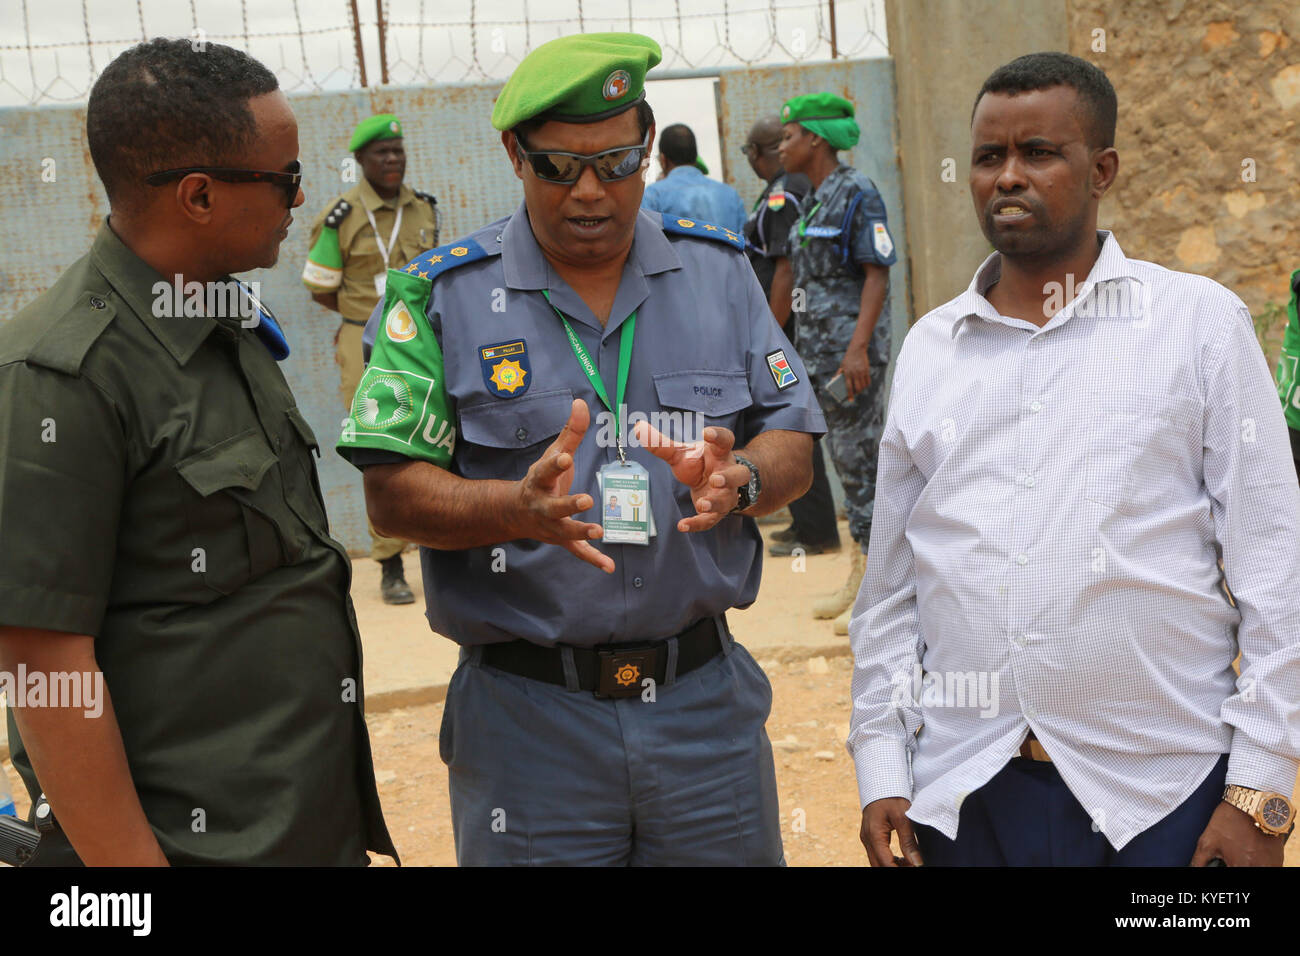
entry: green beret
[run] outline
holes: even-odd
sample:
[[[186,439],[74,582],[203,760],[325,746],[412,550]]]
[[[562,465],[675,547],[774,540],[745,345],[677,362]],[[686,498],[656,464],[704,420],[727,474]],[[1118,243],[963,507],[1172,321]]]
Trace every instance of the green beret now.
[[[403,137],[400,121],[393,114],[378,114],[370,117],[360,122],[355,129],[348,146],[349,151],[356,152],[371,142],[377,140]]]
[[[591,33],[561,37],[543,44],[525,57],[506,82],[496,102],[492,115],[492,125],[499,130],[509,130],[525,120],[536,118],[573,123],[596,122],[619,114],[642,100],[646,72],[662,60],[660,47],[652,38],[632,33]]]
[[[783,105],[780,116],[782,123],[796,122],[816,135],[821,136],[836,150],[848,149],[857,143],[861,131],[854,117],[855,107],[849,100],[829,92],[823,92],[794,97]]]

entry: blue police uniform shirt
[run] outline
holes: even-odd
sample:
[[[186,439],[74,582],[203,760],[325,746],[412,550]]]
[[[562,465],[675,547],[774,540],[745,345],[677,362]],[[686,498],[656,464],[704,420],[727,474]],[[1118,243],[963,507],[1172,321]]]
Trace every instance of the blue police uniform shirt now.
[[[411,264],[426,263],[459,247],[486,253],[433,277],[425,317],[443,351],[446,394],[458,429],[449,470],[468,479],[520,480],[565,426],[574,397],[586,400],[592,422],[575,455],[573,493],[588,491],[597,504],[578,519],[600,521],[599,468],[618,459],[612,436],[617,427],[577,362],[560,319],[541,292],[547,289],[599,368],[611,401],[615,393],[621,328],[635,310],[637,319],[625,401],[629,419],[642,412],[674,440],[697,440],[704,426],[723,426],[734,431],[738,448],[768,428],[824,434],[825,422],[798,356],[774,320],[737,238],[729,242],[703,238],[710,225],[683,226],[642,210],[632,244],[606,328],[543,257],[522,205],[513,216],[484,228],[463,242],[429,252]],[[644,448],[629,446],[626,456],[647,468],[657,533],[648,546],[591,543],[614,558],[617,570],[609,575],[556,546],[527,539],[458,551],[420,549],[428,619],[433,629],[466,646],[523,638],[547,646],[559,641],[580,646],[671,637],[699,620],[753,603],[760,583],[763,542],[754,520],[733,514],[706,532],[680,533],[676,521],[696,513],[689,488],[676,480],[667,465]],[[525,386],[505,391],[489,378],[482,355],[500,345],[526,370]],[[356,466],[411,460],[391,451],[339,447]],[[382,304],[364,330],[367,353],[380,325]]]
[[[669,171],[667,176],[647,186],[643,195],[642,208],[663,213],[666,217],[691,219],[723,226],[734,232],[741,232],[747,218],[747,211],[737,191],[729,185],[709,178],[694,166],[678,166]]]

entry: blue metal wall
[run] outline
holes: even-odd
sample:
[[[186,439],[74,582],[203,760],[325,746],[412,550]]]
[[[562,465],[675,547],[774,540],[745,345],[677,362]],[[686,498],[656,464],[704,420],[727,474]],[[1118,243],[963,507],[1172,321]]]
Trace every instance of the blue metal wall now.
[[[338,317],[313,303],[299,281],[311,220],[349,185],[340,179],[347,139],[358,120],[377,112],[393,112],[402,118],[408,159],[407,182],[438,196],[445,242],[513,212],[523,195],[489,119],[498,85],[473,85],[317,94],[290,97],[298,119],[307,200],[297,213],[276,268],[248,276],[261,283],[263,298],[284,325],[293,350],[283,367],[303,411],[325,446],[319,468],[333,533],[351,549],[363,553],[369,546],[359,474],[331,450],[346,410],[341,397],[332,341]],[[85,252],[108,207],[90,161],[84,137],[84,106],[0,109],[0,323],[51,285],[61,272]],[[908,324],[899,303],[905,303],[906,264],[901,216],[901,184],[896,162],[892,61],[867,59],[793,68],[721,71],[723,140],[730,181],[751,204],[762,187],[738,152],[750,124],[762,111],[775,112],[786,96],[817,89],[835,89],[857,102],[864,139],[848,158],[874,178],[885,198],[901,264],[894,268],[895,348]],[[42,182],[43,160],[54,159],[55,182]]]

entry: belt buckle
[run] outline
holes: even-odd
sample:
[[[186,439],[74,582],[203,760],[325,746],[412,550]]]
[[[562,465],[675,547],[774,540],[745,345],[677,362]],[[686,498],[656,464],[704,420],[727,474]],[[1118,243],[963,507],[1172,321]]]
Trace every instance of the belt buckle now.
[[[640,696],[642,689],[642,681],[647,678],[654,678],[660,646],[651,645],[614,649],[597,648],[599,671],[597,688],[593,693],[598,698],[620,699]]]

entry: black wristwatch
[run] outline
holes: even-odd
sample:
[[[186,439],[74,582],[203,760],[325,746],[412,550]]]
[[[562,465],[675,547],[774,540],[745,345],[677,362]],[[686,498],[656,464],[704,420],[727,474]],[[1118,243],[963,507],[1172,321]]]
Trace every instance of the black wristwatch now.
[[[761,483],[757,467],[753,462],[739,455],[732,454],[736,462],[744,465],[750,470],[750,478],[748,482],[737,489],[739,498],[737,506],[732,509],[732,514],[747,509],[757,501],[761,490]]]

